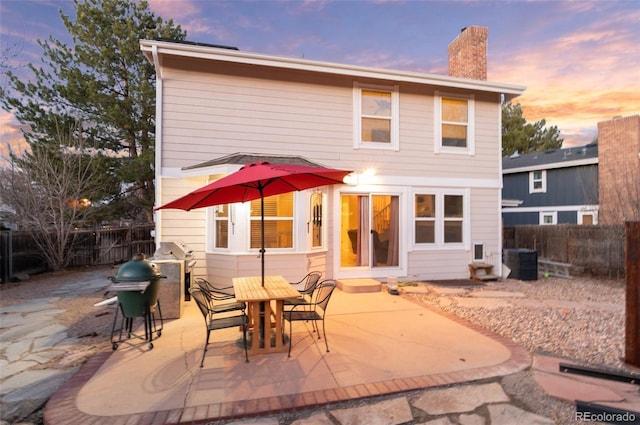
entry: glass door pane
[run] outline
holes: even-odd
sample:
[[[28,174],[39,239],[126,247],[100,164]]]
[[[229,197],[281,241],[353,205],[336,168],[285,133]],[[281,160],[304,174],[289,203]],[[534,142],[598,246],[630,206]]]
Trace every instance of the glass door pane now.
[[[398,219],[399,197],[390,195],[348,194],[341,194],[341,242],[340,267],[383,267],[398,266],[399,241],[398,228],[399,230]]]
[[[399,240],[398,227],[398,219],[399,197],[390,195],[372,195],[372,229],[371,233],[372,237],[372,267],[386,267],[398,265]]]
[[[369,267],[369,228],[369,196],[357,194],[341,194],[341,246],[340,263],[341,267]]]

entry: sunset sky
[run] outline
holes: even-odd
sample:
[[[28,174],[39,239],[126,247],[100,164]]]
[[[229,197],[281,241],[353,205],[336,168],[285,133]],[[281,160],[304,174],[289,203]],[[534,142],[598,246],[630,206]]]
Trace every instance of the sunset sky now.
[[[337,1],[275,1],[149,0],[152,12],[183,26],[191,41],[235,46],[245,51],[332,62],[437,74],[447,74],[447,46],[463,28],[472,25],[486,26],[489,30],[488,63],[488,80],[527,86],[527,91],[514,101],[521,104],[528,122],[546,119],[548,126],[558,126],[566,147],[588,144],[596,137],[597,123],[619,116],[640,114],[640,3],[634,0],[584,1],[421,1],[417,0]],[[51,35],[68,43],[69,37],[59,16],[58,9],[75,19],[73,1],[19,0],[0,0],[0,47],[5,51],[17,48],[11,57],[11,66],[20,73],[27,62],[39,63],[41,50],[35,41]],[[15,140],[17,124],[10,113],[0,111],[0,145]]]

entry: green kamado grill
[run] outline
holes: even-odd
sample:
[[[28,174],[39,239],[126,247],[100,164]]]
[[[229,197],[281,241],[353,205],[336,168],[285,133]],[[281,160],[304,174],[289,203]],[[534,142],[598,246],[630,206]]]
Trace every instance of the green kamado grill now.
[[[122,341],[122,334],[126,330],[128,339],[132,336],[133,319],[137,317],[143,317],[145,326],[145,339],[149,341],[149,348],[153,349],[153,332],[159,337],[162,331],[163,321],[158,297],[160,279],[165,278],[157,270],[154,264],[149,262],[142,256],[137,256],[132,260],[123,264],[111,279],[115,284],[110,288],[116,291],[118,303],[113,325],[111,342],[113,350],[118,349],[118,343]],[[116,330],[117,321],[119,313],[123,314],[120,328]],[[156,327],[156,311],[159,316],[160,326]],[[143,291],[137,287],[143,287],[146,282],[150,283]],[[114,336],[119,331],[119,339],[114,341]],[[118,286],[122,287],[120,291]]]

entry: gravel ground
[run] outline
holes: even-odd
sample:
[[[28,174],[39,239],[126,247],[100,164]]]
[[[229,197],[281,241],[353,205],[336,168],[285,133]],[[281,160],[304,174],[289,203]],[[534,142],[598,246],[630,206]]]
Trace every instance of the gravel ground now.
[[[423,294],[403,294],[406,296],[448,312],[517,342],[533,354],[537,353],[562,358],[572,362],[617,369],[626,369],[623,361],[624,347],[625,283],[623,279],[603,279],[583,277],[568,279],[550,277],[532,281],[521,281],[510,279],[500,282],[492,282],[484,286],[467,287],[465,292],[447,296],[441,285],[420,282],[429,290]],[[532,370],[527,370],[504,377],[499,381],[507,394],[526,411],[538,412],[553,419],[557,424],[576,425],[585,423],[575,420],[575,405],[549,396],[534,381]],[[463,307],[465,297],[481,298],[484,291],[513,292],[513,297],[499,298],[505,305],[494,307]]]
[[[503,282],[490,283],[477,289],[481,291],[502,291],[513,292],[516,297],[504,299],[508,305],[494,308],[473,308],[463,307],[449,297],[439,295],[437,285],[428,285],[429,292],[425,294],[411,294],[406,296],[413,297],[511,339],[526,348],[532,353],[540,352],[592,364],[620,368],[624,367],[624,316],[625,284],[623,279],[612,280],[608,279],[584,278],[565,279],[553,277],[534,281],[521,281],[510,279]],[[461,297],[468,297],[470,293],[464,293]]]

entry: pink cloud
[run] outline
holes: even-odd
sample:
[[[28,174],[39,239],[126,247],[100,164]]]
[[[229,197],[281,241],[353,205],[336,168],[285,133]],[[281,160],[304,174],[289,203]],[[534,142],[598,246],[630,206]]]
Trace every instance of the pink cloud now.
[[[493,80],[527,85],[525,93],[514,101],[521,104],[526,118],[531,123],[545,118],[548,126],[559,126],[566,146],[571,143],[589,143],[595,135],[598,122],[608,120],[615,116],[625,116],[637,114],[640,110],[640,56],[638,52],[637,33],[609,28],[628,16],[611,19],[607,24],[600,22],[589,27],[583,27],[570,34],[550,40],[546,43],[532,45],[518,55],[501,59],[498,66],[489,68],[489,77]]]
[[[179,23],[182,19],[197,15],[199,14],[200,8],[197,1],[189,0],[182,0],[178,1],[174,0],[148,0],[149,6],[153,13],[162,17],[171,17],[174,21]]]

